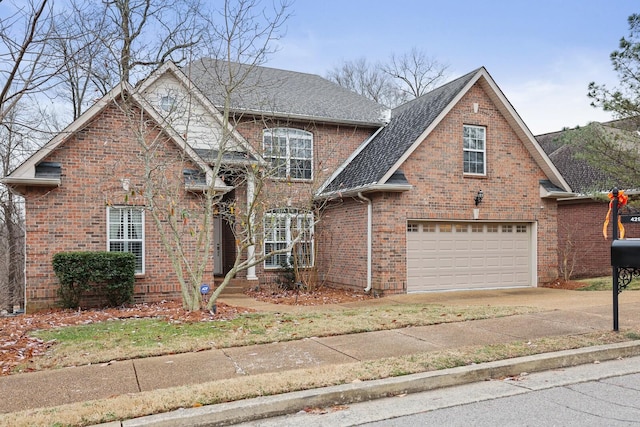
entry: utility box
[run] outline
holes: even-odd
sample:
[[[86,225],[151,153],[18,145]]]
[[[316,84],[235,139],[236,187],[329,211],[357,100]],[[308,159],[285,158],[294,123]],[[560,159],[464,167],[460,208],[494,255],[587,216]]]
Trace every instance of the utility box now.
[[[616,240],[612,241],[611,250],[611,265],[615,267],[632,268],[640,268],[640,239],[623,239],[621,240]]]

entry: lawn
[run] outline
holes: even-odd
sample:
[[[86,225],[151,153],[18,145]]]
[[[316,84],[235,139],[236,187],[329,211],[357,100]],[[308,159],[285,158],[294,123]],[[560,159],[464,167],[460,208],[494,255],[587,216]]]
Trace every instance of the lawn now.
[[[168,321],[162,318],[112,320],[76,326],[69,326],[32,332],[33,336],[45,342],[55,341],[55,345],[44,356],[31,359],[30,368],[38,370],[160,355],[220,348],[235,347],[316,337],[356,333],[479,319],[499,317],[532,312],[537,310],[529,307],[506,307],[484,306],[460,308],[438,305],[409,304],[400,306],[392,304],[378,306],[357,308],[339,311],[333,310],[318,310],[295,313],[256,313],[242,314],[232,320],[218,320],[195,322]]]
[[[601,277],[586,279],[581,279],[578,281],[589,284],[587,286],[576,289],[582,291],[602,291],[607,290],[612,291],[612,276],[604,276],[606,277]],[[640,290],[640,278],[634,278],[629,284],[625,290]]]

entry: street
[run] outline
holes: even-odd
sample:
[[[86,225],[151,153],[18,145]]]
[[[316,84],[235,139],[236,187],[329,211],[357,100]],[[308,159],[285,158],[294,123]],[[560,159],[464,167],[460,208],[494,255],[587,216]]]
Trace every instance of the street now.
[[[435,426],[623,426],[640,425],[640,357],[636,357],[532,374],[524,373],[518,377],[495,380],[354,404],[342,407],[316,409],[291,415],[247,423],[241,426],[265,427],[286,426],[414,426],[418,425]]]

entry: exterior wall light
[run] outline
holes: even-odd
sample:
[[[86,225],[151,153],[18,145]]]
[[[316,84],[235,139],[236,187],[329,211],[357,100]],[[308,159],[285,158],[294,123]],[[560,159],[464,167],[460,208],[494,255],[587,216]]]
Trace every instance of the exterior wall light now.
[[[477,206],[482,202],[483,198],[483,191],[481,190],[479,190],[474,198],[475,206]]]

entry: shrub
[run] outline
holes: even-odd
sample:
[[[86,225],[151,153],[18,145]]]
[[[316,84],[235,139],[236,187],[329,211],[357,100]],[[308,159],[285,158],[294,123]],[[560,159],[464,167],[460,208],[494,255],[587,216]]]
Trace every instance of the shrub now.
[[[125,252],[66,252],[55,254],[53,258],[53,269],[60,283],[58,291],[63,307],[68,308],[78,308],[80,300],[85,293],[90,290],[94,291],[106,300],[108,305],[117,306],[131,301],[135,279],[135,255]]]

